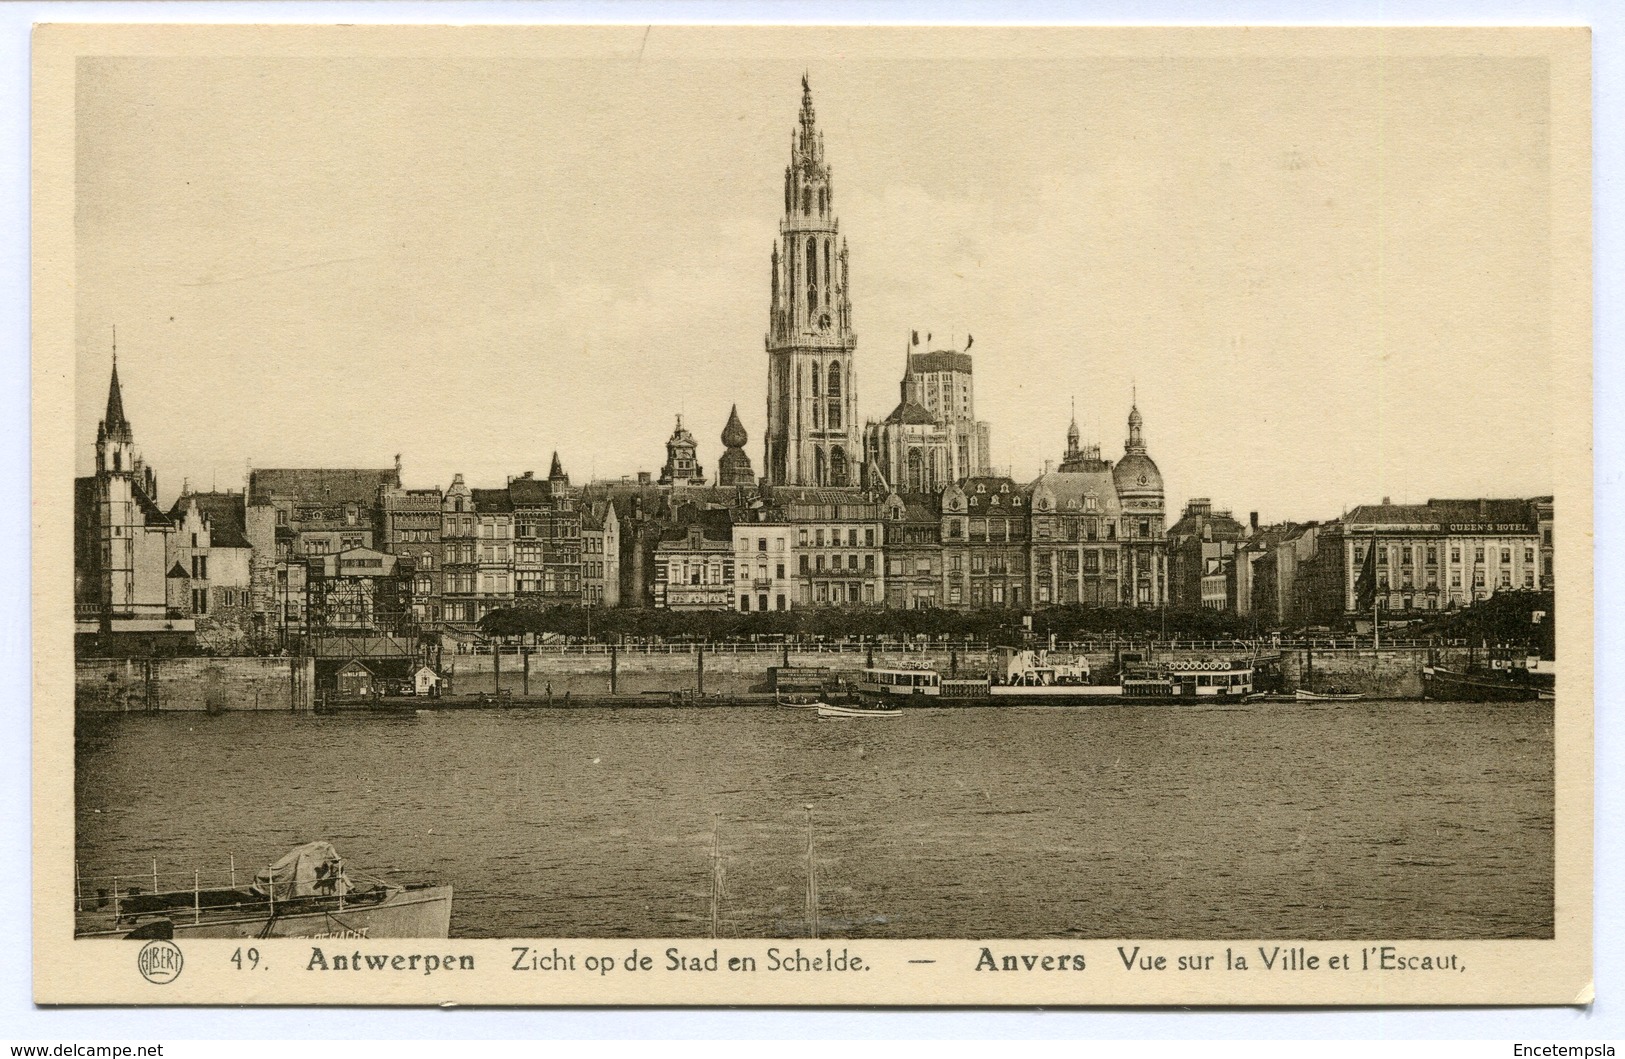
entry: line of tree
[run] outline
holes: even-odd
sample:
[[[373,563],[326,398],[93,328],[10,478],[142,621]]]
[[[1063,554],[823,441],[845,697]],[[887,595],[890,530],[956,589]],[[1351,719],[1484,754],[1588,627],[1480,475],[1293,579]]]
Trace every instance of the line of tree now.
[[[739,613],[730,611],[673,612],[668,610],[620,608],[590,609],[577,606],[494,610],[479,622],[480,631],[489,637],[554,636],[605,642],[625,638],[641,639],[726,641],[768,637],[794,637],[815,639],[933,637],[1018,645],[1026,634],[1024,612],[1008,609],[953,610],[937,608],[899,609],[827,609]],[[1059,640],[1171,638],[1209,640],[1246,638],[1254,634],[1251,620],[1209,609],[1152,609],[1058,606],[1031,614],[1031,633],[1045,639],[1054,634]]]
[[[1503,590],[1471,606],[1442,613],[1407,632],[1407,636],[1430,637],[1496,645],[1531,645],[1547,653],[1555,644],[1555,595],[1550,591]]]

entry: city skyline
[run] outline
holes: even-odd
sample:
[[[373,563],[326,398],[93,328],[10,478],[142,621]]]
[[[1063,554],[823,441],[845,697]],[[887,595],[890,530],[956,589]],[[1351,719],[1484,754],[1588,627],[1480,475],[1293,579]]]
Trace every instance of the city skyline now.
[[[803,71],[809,74],[850,245],[859,417],[878,420],[892,405],[911,331],[961,349],[974,333],[979,415],[993,424],[992,464],[1028,481],[1061,455],[1073,397],[1084,438],[1118,458],[1135,387],[1150,452],[1167,477],[1170,517],[1193,495],[1267,520],[1329,518],[1360,503],[1466,496],[1551,493],[1547,245],[1543,70],[1511,60],[1110,60],[1030,69],[992,93],[972,63],[950,79],[874,60],[706,63],[652,47],[633,75],[586,63],[425,63],[365,69],[341,60],[92,60],[81,69],[76,466],[87,468],[116,325],[127,407],[167,500],[180,486],[240,488],[250,459],[257,466],[388,466],[402,452],[408,486],[496,482],[544,466],[555,449],[578,480],[657,470],[677,413],[698,438],[700,461],[713,474],[729,407],[737,403],[761,474],[770,250]],[[1302,401],[1306,376],[1327,379],[1313,406]]]

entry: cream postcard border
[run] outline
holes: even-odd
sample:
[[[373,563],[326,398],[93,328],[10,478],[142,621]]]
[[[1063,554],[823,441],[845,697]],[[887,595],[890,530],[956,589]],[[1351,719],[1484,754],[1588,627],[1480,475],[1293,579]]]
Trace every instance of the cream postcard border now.
[[[266,970],[247,978],[227,963],[236,942],[187,942],[187,975],[157,987],[136,973],[135,946],[73,940],[71,908],[74,832],[71,536],[73,437],[75,60],[84,55],[352,56],[607,56],[635,52],[645,27],[53,25],[36,27],[33,51],[33,735],[34,999],[47,1004],[231,1004],[800,1005],[1295,1005],[1586,1004],[1592,997],[1593,710],[1590,31],[1583,29],[1189,28],[658,27],[682,35],[690,56],[720,59],[790,42],[808,52],[880,56],[927,44],[938,56],[1117,56],[1424,55],[1449,53],[1546,57],[1551,69],[1553,428],[1555,494],[1565,529],[1555,540],[1565,692],[1555,711],[1555,939],[1534,941],[1392,942],[1405,952],[1455,952],[1468,970],[1456,975],[1327,971],[1327,960],[1378,943],[1263,941],[1319,956],[1319,970],[1296,973],[1145,975],[1123,971],[1113,939],[1054,942],[975,940],[802,942],[804,950],[846,949],[872,967],[872,973],[679,975],[623,970],[633,948],[662,965],[666,947],[708,953],[711,942],[601,939],[368,943],[369,953],[471,956],[477,970],[357,982],[305,971],[309,942],[260,941]],[[978,974],[974,969],[983,943],[998,952],[1087,953],[1089,970],[1081,974]],[[566,952],[615,957],[618,973],[539,976],[512,971],[514,945],[557,947]],[[1251,952],[1258,941],[1126,941],[1160,954]],[[720,941],[720,959],[794,950],[798,942]]]

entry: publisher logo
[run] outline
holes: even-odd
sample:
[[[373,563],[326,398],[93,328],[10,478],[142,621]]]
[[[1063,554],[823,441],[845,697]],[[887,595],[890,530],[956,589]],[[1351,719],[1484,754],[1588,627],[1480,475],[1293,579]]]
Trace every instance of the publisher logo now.
[[[168,984],[180,975],[183,965],[182,951],[173,942],[165,940],[153,940],[146,943],[138,953],[137,962],[138,969],[145,979],[155,984]]]

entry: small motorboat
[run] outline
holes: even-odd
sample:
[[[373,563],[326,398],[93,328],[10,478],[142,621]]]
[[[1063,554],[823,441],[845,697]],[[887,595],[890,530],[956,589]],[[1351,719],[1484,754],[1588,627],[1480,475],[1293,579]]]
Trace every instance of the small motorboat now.
[[[1334,685],[1318,692],[1303,688],[1297,688],[1294,694],[1295,701],[1323,702],[1328,701],[1359,701],[1363,696],[1361,692],[1353,691],[1340,685]]]
[[[819,717],[892,717],[901,716],[904,711],[899,708],[874,708],[862,706],[835,705],[827,703],[818,703],[817,708]]]
[[[782,708],[807,711],[816,710],[824,704],[816,695],[800,694],[779,694],[776,698],[776,705]]]

